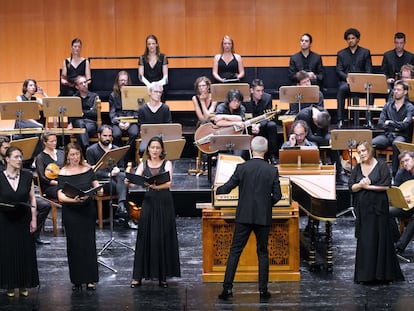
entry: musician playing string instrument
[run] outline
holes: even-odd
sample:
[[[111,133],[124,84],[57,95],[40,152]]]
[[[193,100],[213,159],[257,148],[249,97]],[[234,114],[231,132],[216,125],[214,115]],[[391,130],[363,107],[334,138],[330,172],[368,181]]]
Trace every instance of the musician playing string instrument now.
[[[227,101],[223,103],[219,104],[216,110],[216,116],[212,119],[217,127],[229,127],[236,126],[242,129],[245,127],[243,120],[245,119],[245,114],[246,108],[241,104],[243,101],[243,96],[239,89],[230,89],[227,95]],[[234,153],[237,155],[241,155],[241,152],[238,151]]]
[[[39,177],[40,183],[39,187],[41,188],[42,192],[46,197],[50,198],[57,199],[57,181],[59,170],[63,165],[64,159],[64,154],[63,150],[56,149],[57,141],[57,136],[55,132],[45,131],[42,136],[41,139],[43,143],[44,147],[43,151],[37,156],[36,161],[36,170]]]
[[[404,151],[400,153],[399,158],[402,168],[399,169],[395,177],[394,182],[394,186],[398,187],[405,182],[409,180],[414,180],[414,151]],[[396,253],[402,254],[414,235],[414,221],[410,221],[406,226],[402,234],[398,240],[399,233],[398,228],[394,219],[391,220],[393,235],[396,241]],[[412,217],[414,213],[414,208],[407,211],[396,207],[390,206],[389,212],[391,217],[406,218]],[[413,203],[413,199],[409,196],[404,196],[408,204]]]
[[[243,105],[246,109],[246,114],[251,112],[252,117],[256,117],[268,111],[272,110],[272,98],[270,94],[264,92],[264,84],[262,80],[258,79],[254,79],[250,86],[251,102],[244,102]],[[251,128],[251,133],[255,136],[262,136],[268,139],[268,151],[266,155],[266,158],[271,164],[276,165],[277,163],[278,153],[277,130],[277,126],[275,122],[271,120],[264,120],[256,124],[253,124]]]

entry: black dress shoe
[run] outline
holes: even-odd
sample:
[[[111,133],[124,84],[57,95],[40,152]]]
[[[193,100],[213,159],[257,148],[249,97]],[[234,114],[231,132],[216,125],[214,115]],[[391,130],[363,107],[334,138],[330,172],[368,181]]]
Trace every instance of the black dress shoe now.
[[[118,207],[116,211],[116,214],[121,221],[121,219],[126,220],[128,217],[128,213],[125,206],[125,202],[123,201],[118,203]]]
[[[269,299],[271,296],[270,292],[267,290],[263,291],[260,291],[260,299]]]
[[[41,245],[49,245],[50,243],[50,241],[42,240],[39,238],[36,239],[36,244]]]
[[[165,281],[160,281],[159,284],[160,287],[164,288],[168,288],[168,283]]]
[[[72,287],[72,291],[81,291],[82,289],[82,285],[80,284],[74,284]]]
[[[232,297],[233,297],[232,290],[228,289],[223,289],[222,293],[218,295],[218,298],[222,300],[227,300]]]

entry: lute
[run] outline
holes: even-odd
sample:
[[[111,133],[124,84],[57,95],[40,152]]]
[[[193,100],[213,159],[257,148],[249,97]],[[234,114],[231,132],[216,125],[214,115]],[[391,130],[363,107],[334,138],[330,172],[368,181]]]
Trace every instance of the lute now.
[[[198,147],[200,151],[209,154],[217,152],[219,150],[211,150],[210,147],[211,137],[219,135],[239,135],[243,133],[243,129],[251,126],[262,121],[273,119],[277,112],[276,110],[272,110],[254,118],[244,121],[244,128],[237,125],[226,127],[218,127],[212,123],[202,124],[196,131],[194,137],[194,144]]]

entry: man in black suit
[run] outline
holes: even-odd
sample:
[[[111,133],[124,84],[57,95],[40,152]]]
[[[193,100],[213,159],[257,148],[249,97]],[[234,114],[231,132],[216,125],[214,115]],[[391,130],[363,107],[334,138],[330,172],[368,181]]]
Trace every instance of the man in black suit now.
[[[394,83],[397,80],[402,79],[402,76],[400,75],[401,67],[406,64],[414,65],[414,54],[404,49],[406,42],[406,38],[405,34],[401,32],[397,32],[394,36],[394,42],[395,48],[384,53],[381,68],[382,72],[386,75],[388,85],[390,90],[392,91]]]
[[[342,128],[345,102],[345,98],[350,95],[350,88],[348,82],[348,73],[372,73],[372,62],[370,50],[359,46],[360,37],[360,33],[357,29],[351,28],[345,31],[344,38],[348,42],[348,47],[339,51],[337,55],[336,71],[339,79],[339,84],[337,96],[338,107],[337,110],[338,128]],[[372,104],[372,96],[370,99],[370,104]]]
[[[271,295],[267,289],[269,269],[268,248],[268,240],[272,219],[272,206],[281,199],[281,193],[278,170],[272,165],[264,161],[264,156],[268,148],[268,144],[267,139],[261,136],[255,136],[251,142],[251,146],[253,158],[247,162],[237,165],[234,173],[229,180],[223,185],[217,188],[216,193],[221,194],[229,193],[235,187],[239,186],[239,198],[236,213],[235,226],[233,238],[227,263],[222,293],[218,297],[225,300],[232,296],[232,292],[233,282],[240,256],[247,242],[252,231],[255,233],[257,244],[257,250],[259,270],[259,290],[261,299],[268,299]]]

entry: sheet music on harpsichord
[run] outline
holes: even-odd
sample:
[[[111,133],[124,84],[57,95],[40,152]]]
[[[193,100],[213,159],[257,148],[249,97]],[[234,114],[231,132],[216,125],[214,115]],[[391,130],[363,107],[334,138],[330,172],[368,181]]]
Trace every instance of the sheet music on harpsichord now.
[[[246,162],[240,156],[236,156],[227,154],[219,154],[217,158],[217,166],[213,190],[212,191],[213,205],[215,208],[230,207],[236,207],[238,202],[238,187],[234,188],[229,194],[225,194],[215,195],[215,189],[227,182],[235,171],[237,165],[241,163]],[[282,192],[282,199],[274,206],[291,206],[291,191],[290,182],[289,178],[285,177],[280,177],[280,184]]]

